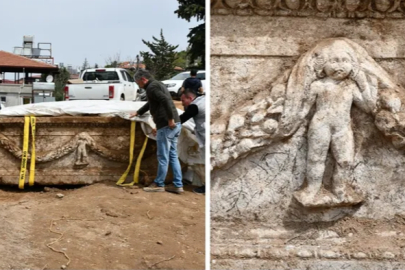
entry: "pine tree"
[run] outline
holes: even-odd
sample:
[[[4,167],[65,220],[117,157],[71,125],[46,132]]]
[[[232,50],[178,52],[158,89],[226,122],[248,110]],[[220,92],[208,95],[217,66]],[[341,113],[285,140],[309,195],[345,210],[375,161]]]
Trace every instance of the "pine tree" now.
[[[177,52],[177,57],[178,57],[174,63],[175,66],[180,67],[184,69],[188,66],[189,61],[189,57],[187,56],[188,52],[184,50],[183,51]]]
[[[146,69],[150,71],[154,77],[158,80],[163,80],[170,77],[174,71],[175,62],[178,57],[175,50],[179,47],[177,46],[170,45],[165,39],[163,35],[163,30],[161,30],[160,39],[153,36],[152,37],[154,41],[150,42],[143,40],[142,41],[150,50],[153,53],[147,52],[140,52],[140,54],[143,59],[144,64],[146,65]]]

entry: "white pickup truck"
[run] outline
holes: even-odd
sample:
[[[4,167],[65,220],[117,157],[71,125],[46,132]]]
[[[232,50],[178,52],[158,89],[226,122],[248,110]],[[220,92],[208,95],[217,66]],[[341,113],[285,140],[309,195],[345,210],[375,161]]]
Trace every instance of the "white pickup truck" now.
[[[87,69],[82,72],[79,80],[72,80],[76,82],[69,84],[67,84],[64,89],[65,96],[65,100],[127,100],[131,101],[135,100],[139,89],[133,78],[125,69],[119,68],[99,68],[95,69]]]

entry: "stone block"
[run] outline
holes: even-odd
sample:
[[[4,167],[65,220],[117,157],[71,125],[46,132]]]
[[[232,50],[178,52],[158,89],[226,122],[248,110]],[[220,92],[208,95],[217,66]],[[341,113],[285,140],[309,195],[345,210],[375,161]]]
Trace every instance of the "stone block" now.
[[[60,185],[67,184],[71,185],[90,184],[106,180],[117,181],[125,171],[129,163],[130,121],[119,118],[114,118],[89,116],[37,117],[35,144],[36,155],[35,178],[35,185]],[[18,185],[22,152],[24,117],[2,117],[0,121],[0,178],[0,184],[11,185]],[[140,179],[149,181],[154,179],[157,170],[156,151],[156,142],[148,139],[148,145],[145,151],[141,165]],[[145,139],[141,126],[137,123],[136,127],[133,169]],[[26,182],[28,183],[30,170],[31,148],[32,138],[30,138]],[[134,168],[126,179],[131,182]]]

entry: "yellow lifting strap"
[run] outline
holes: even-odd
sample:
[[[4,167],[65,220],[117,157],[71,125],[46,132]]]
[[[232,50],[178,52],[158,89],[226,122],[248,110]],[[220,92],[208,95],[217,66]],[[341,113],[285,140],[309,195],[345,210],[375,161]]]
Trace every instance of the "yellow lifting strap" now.
[[[36,157],[35,148],[35,142],[36,124],[36,120],[35,116],[30,116],[31,129],[32,139],[31,159],[30,167],[29,182],[29,186],[33,186],[34,185],[35,177],[35,161]]]
[[[140,153],[137,160],[134,174],[133,183],[134,184],[138,184],[139,182],[139,177],[141,162],[147,145],[148,139],[147,135],[146,137],[145,135],[145,140]]]
[[[130,150],[130,159],[128,168],[118,181],[116,185],[123,186],[131,186],[135,184],[138,184],[139,180],[139,176],[141,163],[147,144],[148,140],[148,138],[146,135],[144,143],[137,159],[137,161],[135,165],[134,177],[132,182],[124,184],[124,182],[130,170],[132,164],[133,158],[133,151],[135,143],[135,127],[136,123],[134,120],[131,124],[131,129]]]
[[[131,168],[131,167],[133,160],[133,154],[135,142],[135,132],[136,122],[134,121],[131,122],[130,133],[130,143],[129,156],[130,154],[129,164],[125,172],[124,173],[117,182],[116,185],[118,185],[122,186],[125,181],[128,174]]]
[[[34,116],[25,116],[24,119],[24,129],[23,144],[22,157],[20,173],[19,182],[19,188],[24,190],[26,172],[27,170],[28,148],[29,144],[29,135],[30,125],[31,123],[32,131],[32,145],[31,160],[30,173],[29,184],[31,187],[34,183],[35,175],[35,138],[36,120]]]

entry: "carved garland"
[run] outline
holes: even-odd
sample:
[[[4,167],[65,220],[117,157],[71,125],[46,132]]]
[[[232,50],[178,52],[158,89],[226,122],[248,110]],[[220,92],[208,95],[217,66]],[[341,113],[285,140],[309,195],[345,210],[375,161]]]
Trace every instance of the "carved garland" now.
[[[250,15],[273,16],[292,16],[307,17],[311,16],[322,17],[351,18],[405,18],[405,0],[211,0],[211,13],[214,15]]]
[[[36,163],[43,163],[58,159],[80,148],[85,150],[86,146],[98,155],[107,159],[120,162],[126,162],[130,159],[128,155],[122,154],[115,150],[108,149],[100,145],[97,145],[92,137],[86,132],[82,132],[73,137],[69,142],[62,146],[54,150],[36,153]],[[5,134],[0,133],[0,144],[3,148],[7,150],[18,159],[21,159],[22,154],[22,150],[14,142],[4,135]],[[83,156],[87,156],[87,153],[83,153]],[[32,157],[28,154],[28,160]],[[83,163],[79,164],[83,166]]]

